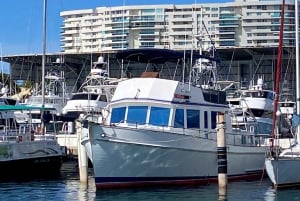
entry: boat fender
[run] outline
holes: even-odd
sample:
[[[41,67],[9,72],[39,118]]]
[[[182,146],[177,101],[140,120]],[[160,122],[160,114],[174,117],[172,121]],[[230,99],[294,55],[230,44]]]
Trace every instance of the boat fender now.
[[[31,138],[31,141],[34,141],[34,137],[35,139],[34,134],[35,134],[34,130],[31,130],[31,136],[30,134]]]

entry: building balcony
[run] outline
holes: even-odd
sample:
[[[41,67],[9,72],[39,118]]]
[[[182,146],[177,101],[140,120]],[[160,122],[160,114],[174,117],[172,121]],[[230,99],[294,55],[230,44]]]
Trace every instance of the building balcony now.
[[[79,34],[80,31],[78,30],[65,30],[65,34],[64,32],[65,35],[71,34],[69,35],[74,34]]]

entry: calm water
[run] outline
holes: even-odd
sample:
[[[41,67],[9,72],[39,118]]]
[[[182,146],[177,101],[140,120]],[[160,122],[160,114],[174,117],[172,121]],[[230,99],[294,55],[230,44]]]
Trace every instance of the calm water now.
[[[88,187],[80,185],[76,164],[68,162],[63,165],[61,177],[56,179],[48,180],[23,181],[0,183],[0,199],[4,201],[17,200],[27,201],[28,200],[53,200],[57,201],[64,200],[73,201],[77,200],[82,201],[88,200],[93,201],[151,201],[163,200],[166,201],[200,201],[198,200],[204,201],[225,200],[218,197],[218,185],[214,184],[190,188],[173,188],[151,189],[120,190],[96,191],[92,177],[90,177]],[[268,201],[283,201],[300,200],[300,189],[296,189],[275,191],[271,186],[271,184],[267,178],[261,181],[249,182],[237,182],[228,184],[227,199],[229,201],[259,201],[263,200]]]

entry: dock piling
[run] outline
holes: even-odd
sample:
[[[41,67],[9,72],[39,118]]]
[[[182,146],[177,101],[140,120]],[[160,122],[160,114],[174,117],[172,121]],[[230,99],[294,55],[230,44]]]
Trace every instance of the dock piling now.
[[[76,130],[78,138],[78,158],[79,173],[80,179],[81,184],[87,184],[88,182],[88,163],[87,154],[85,148],[81,143],[81,136],[82,126],[80,121],[76,121]]]
[[[225,122],[224,113],[218,112],[217,117],[217,150],[218,170],[218,174],[219,194],[219,198],[221,198],[221,200],[226,200],[227,192],[227,182],[228,184],[227,177],[227,154],[226,145],[225,126]]]

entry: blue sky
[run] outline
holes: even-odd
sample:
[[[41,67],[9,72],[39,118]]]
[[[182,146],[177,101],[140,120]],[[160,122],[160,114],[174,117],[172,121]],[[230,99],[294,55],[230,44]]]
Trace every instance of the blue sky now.
[[[42,53],[42,32],[43,0],[1,0],[0,11],[0,50],[3,56],[23,54]],[[149,4],[149,1],[141,0],[140,1],[134,0],[58,0],[47,0],[47,32],[46,53],[55,53],[60,51],[60,27],[62,24],[62,18],[59,16],[61,11],[93,8],[101,6],[119,6],[124,4],[127,5],[138,5]],[[228,2],[233,0],[151,0],[151,4],[191,4],[197,2],[197,3],[222,2]]]

